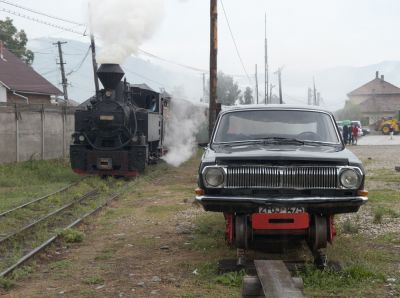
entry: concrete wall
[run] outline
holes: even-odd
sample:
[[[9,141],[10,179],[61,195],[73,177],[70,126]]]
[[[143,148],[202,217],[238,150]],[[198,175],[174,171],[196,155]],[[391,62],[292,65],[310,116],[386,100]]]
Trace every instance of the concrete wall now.
[[[69,147],[72,134],[74,130],[74,109],[54,106],[38,105],[19,105],[15,106],[0,106],[0,163],[7,163],[32,159],[52,159],[66,157],[69,155]]]

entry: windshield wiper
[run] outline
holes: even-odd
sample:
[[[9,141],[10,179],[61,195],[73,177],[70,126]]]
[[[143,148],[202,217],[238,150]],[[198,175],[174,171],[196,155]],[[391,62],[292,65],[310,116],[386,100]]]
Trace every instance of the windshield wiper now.
[[[230,147],[247,145],[258,144],[262,144],[263,142],[263,140],[248,140],[244,141],[236,141],[224,143],[213,143],[216,145],[228,146]]]
[[[305,141],[298,139],[294,138],[276,137],[268,137],[264,138],[258,139],[263,141],[263,143],[268,144],[272,143],[272,144],[277,143],[281,143],[288,144],[286,143],[295,144],[299,144],[304,145],[305,143]]]

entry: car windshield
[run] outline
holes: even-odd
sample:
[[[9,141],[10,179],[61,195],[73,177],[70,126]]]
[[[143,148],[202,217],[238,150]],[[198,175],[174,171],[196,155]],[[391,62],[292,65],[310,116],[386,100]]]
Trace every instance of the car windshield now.
[[[226,113],[220,118],[214,138],[214,143],[223,143],[270,140],[278,141],[288,139],[299,141],[321,142],[324,143],[339,144],[340,140],[336,131],[334,122],[331,116],[327,113],[315,111],[293,110],[249,110],[247,111],[234,111]]]

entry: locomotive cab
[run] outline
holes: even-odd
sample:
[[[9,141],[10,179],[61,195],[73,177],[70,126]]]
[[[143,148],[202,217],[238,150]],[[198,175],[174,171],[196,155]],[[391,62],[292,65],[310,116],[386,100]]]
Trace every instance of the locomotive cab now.
[[[74,171],[81,174],[90,174],[124,176],[136,176],[145,169],[146,164],[159,159],[163,151],[163,111],[162,107],[164,100],[159,93],[149,88],[143,88],[144,85],[131,86],[126,80],[121,81],[125,73],[118,64],[102,64],[97,73],[104,88],[88,101],[89,103],[78,109],[75,114],[75,131],[70,149],[71,164]]]

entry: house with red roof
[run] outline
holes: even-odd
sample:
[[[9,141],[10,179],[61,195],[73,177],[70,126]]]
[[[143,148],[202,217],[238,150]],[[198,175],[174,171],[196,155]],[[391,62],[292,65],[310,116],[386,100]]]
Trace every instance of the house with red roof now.
[[[370,124],[372,124],[384,117],[393,117],[399,113],[400,109],[400,88],[384,80],[384,75],[379,76],[379,72],[377,71],[374,79],[358,88],[348,93],[348,97],[353,104],[358,105],[363,116],[364,121]]]
[[[55,96],[61,96],[62,92],[34,70],[31,66],[28,65],[0,44],[0,103],[15,103],[38,104],[51,104],[51,98]]]

